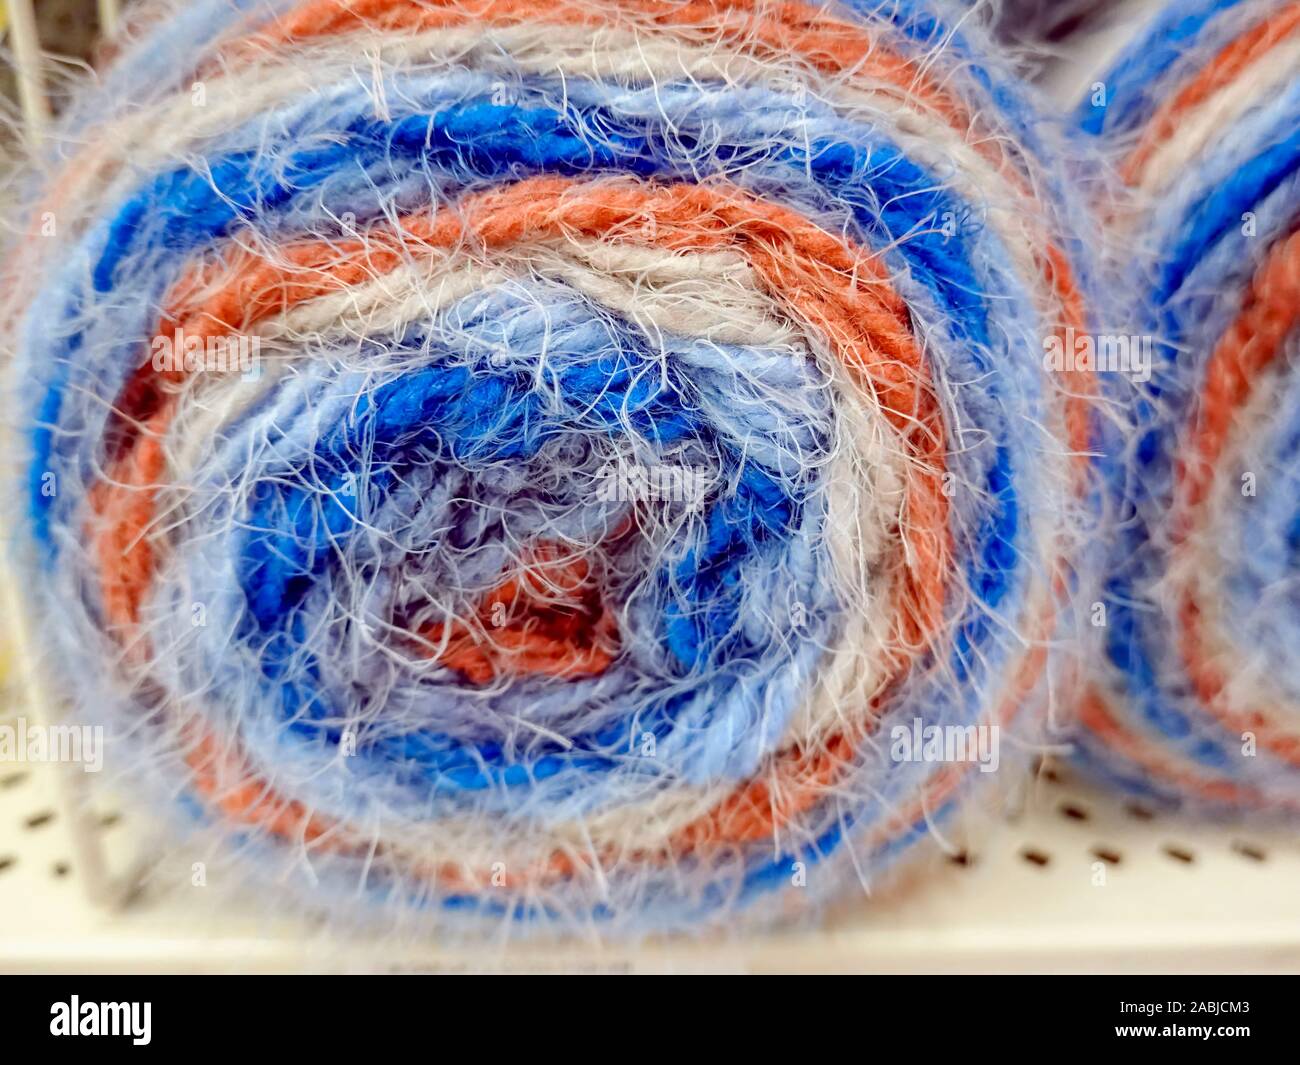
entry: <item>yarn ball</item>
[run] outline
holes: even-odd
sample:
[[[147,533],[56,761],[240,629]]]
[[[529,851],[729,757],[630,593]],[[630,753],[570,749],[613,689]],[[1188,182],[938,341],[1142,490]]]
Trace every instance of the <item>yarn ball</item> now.
[[[1058,667],[1091,499],[1092,375],[1044,363],[1045,339],[1087,327],[1085,243],[1050,158],[1052,134],[975,39],[963,37],[916,2],[829,7],[704,0],[208,2],[161,16],[69,110],[14,260],[11,336],[29,482],[24,581],[54,675],[82,718],[109,725],[108,769],[230,846],[247,870],[335,912],[420,915],[448,928],[486,924],[641,933],[798,914],[879,877],[1034,750]],[[996,759],[904,750],[912,736],[975,739],[991,728]]]
[[[1084,706],[1082,760],[1107,778],[1158,798],[1216,807],[1293,810],[1300,797],[1300,692],[1296,637],[1300,627],[1300,476],[1296,467],[1300,403],[1300,6],[1294,3],[1203,1],[1168,4],[1135,38],[1081,106],[1082,127],[1112,153],[1125,191],[1110,204],[1110,244],[1125,285],[1133,295],[1132,329],[1154,339],[1150,380],[1135,388],[1128,458],[1111,484],[1119,523],[1107,572],[1104,671]]]

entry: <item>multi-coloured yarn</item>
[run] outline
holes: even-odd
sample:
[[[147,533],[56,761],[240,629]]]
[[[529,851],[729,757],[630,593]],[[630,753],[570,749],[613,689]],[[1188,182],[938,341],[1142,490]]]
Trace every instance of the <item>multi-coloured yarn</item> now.
[[[1002,727],[1002,773],[1031,751],[1048,699],[1090,486],[1091,376],[1044,367],[1045,338],[1087,328],[1072,217],[1041,151],[1038,119],[976,47],[912,2],[837,9],[730,1],[315,0],[293,4],[188,3],[125,54],[66,119],[67,157],[46,185],[17,258],[11,311],[29,466],[30,586],[55,665],[82,711],[115,726],[119,756],[148,794],[181,795],[193,820],[225,834],[249,866],[354,912],[357,897],[437,917],[647,931],[798,911],[876,877],[954,813],[981,777],[977,763],[890,757],[890,727]]]
[[[1113,482],[1121,523],[1108,569],[1105,675],[1085,704],[1083,757],[1107,776],[1153,795],[1221,806],[1293,810],[1300,796],[1300,685],[1295,644],[1300,625],[1298,474],[1295,465],[1300,406],[1296,371],[1300,315],[1300,3],[1200,0],[1168,5],[1092,89],[1081,111],[1084,128],[1114,152],[1125,193],[1109,206],[1111,245],[1134,302],[1133,326],[1155,340],[1151,380],[1138,388],[1126,474]]]

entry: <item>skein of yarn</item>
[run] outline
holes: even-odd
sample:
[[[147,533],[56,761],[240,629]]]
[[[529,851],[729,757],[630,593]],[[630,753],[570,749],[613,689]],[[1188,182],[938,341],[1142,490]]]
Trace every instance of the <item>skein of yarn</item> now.
[[[990,780],[1030,760],[1073,618],[1067,603],[1093,503],[1091,374],[1044,364],[1046,339],[1087,329],[1085,251],[1034,114],[982,50],[918,2],[823,7],[718,1],[316,0],[275,5],[206,0],[162,16],[66,114],[57,166],[37,181],[25,239],[12,253],[8,323],[30,498],[22,573],[51,669],[81,717],[109,725],[108,770],[238,852],[244,866],[339,914],[417,914],[448,926],[503,924],[643,933],[802,913],[886,872]]]
[[[1106,777],[1153,796],[1211,807],[1294,811],[1300,796],[1300,686],[1295,641],[1300,612],[1297,446],[1300,278],[1300,3],[1200,0],[1167,5],[1129,46],[1080,108],[1083,127],[1114,154],[1124,191],[1111,206],[1110,248],[1134,300],[1133,331],[1154,338],[1150,380],[1138,386],[1129,461],[1111,486],[1123,513],[1108,571],[1105,674],[1084,705],[1082,759]]]

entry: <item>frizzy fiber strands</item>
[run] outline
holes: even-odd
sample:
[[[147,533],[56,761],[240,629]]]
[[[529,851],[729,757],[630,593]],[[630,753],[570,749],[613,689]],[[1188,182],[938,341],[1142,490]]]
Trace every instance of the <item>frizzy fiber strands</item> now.
[[[1300,792],[1300,681],[1295,641],[1300,618],[1298,477],[1300,301],[1300,3],[1218,2],[1169,4],[1099,81],[1081,111],[1084,127],[1114,153],[1126,193],[1111,206],[1111,244],[1136,302],[1133,320],[1156,340],[1150,381],[1139,388],[1126,475],[1112,485],[1123,514],[1110,562],[1104,677],[1084,705],[1084,758],[1107,776],[1153,795],[1216,807],[1294,811]]]
[[[29,475],[30,592],[53,665],[83,713],[113,726],[106,766],[179,804],[196,826],[222,834],[248,867],[341,912],[416,915],[449,926],[585,927],[634,934],[801,913],[877,879],[1034,748],[1053,686],[1092,495],[1092,378],[1044,366],[1045,338],[1088,327],[1079,239],[1040,139],[1051,136],[979,48],[916,4],[826,8],[793,3],[319,1],[289,5],[186,4],[126,52],[66,118],[64,160],[40,190],[14,272],[13,322]]]

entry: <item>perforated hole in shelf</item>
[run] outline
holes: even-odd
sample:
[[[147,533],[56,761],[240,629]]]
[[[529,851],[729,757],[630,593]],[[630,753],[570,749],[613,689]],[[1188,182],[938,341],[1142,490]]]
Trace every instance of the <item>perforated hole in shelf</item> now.
[[[32,875],[63,881],[72,880],[76,871],[73,863],[70,835],[63,823],[63,812],[59,807],[50,778],[53,772],[51,768],[0,762],[0,878],[22,871],[25,877]],[[95,820],[100,831],[107,832],[119,825],[122,819],[118,812],[99,815]],[[115,841],[108,837],[110,847]],[[4,886],[0,881],[0,896]]]

